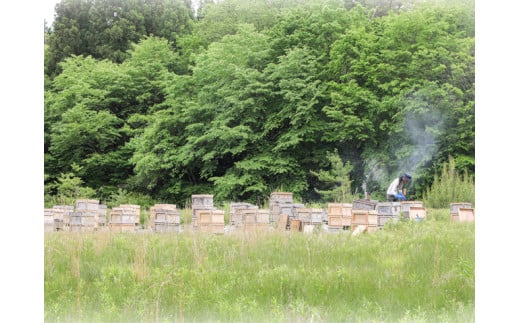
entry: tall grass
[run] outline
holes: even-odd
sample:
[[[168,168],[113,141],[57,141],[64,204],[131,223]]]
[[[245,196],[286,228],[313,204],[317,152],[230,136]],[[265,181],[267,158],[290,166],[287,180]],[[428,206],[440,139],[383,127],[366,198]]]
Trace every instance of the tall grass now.
[[[372,234],[359,236],[325,233],[311,234],[275,232],[252,234],[209,235],[186,232],[179,234],[117,234],[108,232],[86,233],[53,233],[45,235],[45,321],[50,322],[211,322],[221,321],[238,322],[328,322],[332,321],[353,322],[449,322],[474,320],[474,225],[470,223],[449,223],[449,210],[429,212],[427,222],[398,223]]]
[[[445,208],[449,207],[450,203],[463,202],[467,202],[474,205],[475,201],[475,186],[473,178],[465,171],[461,176],[456,169],[454,160],[450,155],[448,163],[444,164],[441,174],[435,174],[432,186],[427,189],[423,200],[426,206],[432,208]]]

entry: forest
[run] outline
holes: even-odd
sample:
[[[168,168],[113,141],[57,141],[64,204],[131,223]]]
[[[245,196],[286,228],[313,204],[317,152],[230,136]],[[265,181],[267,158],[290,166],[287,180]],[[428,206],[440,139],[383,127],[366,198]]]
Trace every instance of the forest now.
[[[362,196],[366,192],[383,199],[390,180],[405,172],[413,175],[409,198],[422,198],[448,161],[458,172],[471,179],[475,173],[475,10],[473,1],[365,0],[213,0],[63,0],[55,6],[55,20],[44,28],[44,146],[45,204],[55,203],[65,198],[94,197],[107,201],[121,195],[133,196],[142,201],[158,201],[184,205],[192,194],[214,194],[216,201],[245,201],[264,204],[272,191],[288,191],[306,203],[328,201],[328,193],[339,185],[346,185],[349,196]]]

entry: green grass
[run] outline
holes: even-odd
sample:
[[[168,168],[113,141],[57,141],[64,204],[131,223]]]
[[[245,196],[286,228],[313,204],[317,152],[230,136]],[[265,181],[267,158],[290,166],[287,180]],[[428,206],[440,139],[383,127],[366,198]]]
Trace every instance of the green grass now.
[[[427,222],[402,222],[375,233],[358,236],[321,232],[317,234],[285,233],[210,235],[185,232],[181,234],[118,234],[107,232],[75,234],[66,232],[45,234],[45,322],[259,322],[474,322],[475,261],[474,223],[449,223],[449,210],[429,210]]]

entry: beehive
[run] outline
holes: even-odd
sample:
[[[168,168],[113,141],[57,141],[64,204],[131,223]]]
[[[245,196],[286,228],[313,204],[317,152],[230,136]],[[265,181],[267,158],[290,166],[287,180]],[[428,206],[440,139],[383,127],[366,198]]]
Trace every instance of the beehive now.
[[[54,218],[53,209],[51,208],[45,208],[44,211],[44,232],[50,232],[55,231],[54,222]]]
[[[135,221],[134,224],[137,225],[139,224],[140,218],[140,205],[128,204],[122,204],[118,207],[126,209],[134,211],[133,212],[135,217],[134,220]]]
[[[327,212],[328,224],[330,228],[339,228],[343,229],[345,227],[351,227],[352,214],[353,204],[347,203],[329,203],[327,208]],[[341,225],[336,223],[337,216],[341,218]]]
[[[421,201],[402,201],[401,204],[401,213],[403,218],[405,219],[409,219],[410,217],[409,213],[410,207],[424,207],[423,202]]]
[[[271,192],[269,200],[269,210],[271,214],[273,222],[277,222],[282,214],[286,215],[290,218],[294,217],[292,213],[293,205],[293,193],[289,192]]]
[[[377,205],[378,201],[365,199],[357,199],[359,200],[355,200],[352,204],[352,209],[355,210],[375,210]]]
[[[474,222],[475,220],[474,208],[467,208],[459,207],[458,210],[457,214],[451,214],[451,221],[454,222]]]
[[[199,222],[197,228],[199,232],[204,232],[218,234],[224,234],[224,210],[199,210],[198,214],[199,218]]]
[[[191,198],[192,198],[192,225],[195,229],[198,226],[199,222],[199,211],[208,211],[217,209],[213,206],[213,195],[207,194],[193,194]]]
[[[230,205],[230,223],[233,225],[237,225],[241,224],[242,218],[242,213],[241,215],[242,210],[254,209],[258,209],[258,206],[252,204],[240,202],[232,202]]]
[[[177,233],[181,231],[181,226],[180,211],[176,209],[176,204],[156,204],[150,208],[150,216],[152,224],[153,230],[156,232],[175,232]]]
[[[79,213],[78,211],[70,213],[69,231],[74,232],[90,232],[94,231],[96,226],[97,210],[82,209]]]
[[[74,206],[70,205],[54,205],[53,208],[55,219],[62,219],[63,223],[63,231],[69,231],[70,215],[74,210]]]
[[[120,207],[116,207],[111,209],[110,214],[110,221],[109,223],[110,231],[117,232],[134,232],[136,228],[136,219],[137,215],[135,207],[128,207],[125,205],[120,205]]]
[[[421,221],[425,220],[426,218],[426,209],[423,207],[410,206],[409,209],[409,215],[408,215],[410,220]]]
[[[291,221],[290,219],[290,231],[293,232],[297,232],[301,231],[301,221],[296,219],[292,219]]]
[[[288,226],[288,216],[286,215],[280,215],[277,222],[277,229],[280,231],[286,231]]]
[[[461,208],[466,209],[470,209],[472,208],[472,204],[467,202],[457,202],[455,203],[450,203],[450,217],[453,222],[460,222],[459,219],[459,209]],[[467,221],[462,221],[462,222],[466,222]]]
[[[378,215],[389,216],[398,216],[401,210],[401,203],[399,202],[378,202],[376,205],[376,210],[378,214]]]

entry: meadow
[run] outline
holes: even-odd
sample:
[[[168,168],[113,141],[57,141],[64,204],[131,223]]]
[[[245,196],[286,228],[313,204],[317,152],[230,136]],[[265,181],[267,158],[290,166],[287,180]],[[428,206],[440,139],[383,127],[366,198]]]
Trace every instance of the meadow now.
[[[222,235],[212,235],[186,231],[181,233],[119,233],[105,232],[83,233],[63,232],[45,233],[44,270],[45,322],[474,322],[475,316],[475,223],[449,223],[449,209],[428,209],[428,220],[421,222],[404,221],[388,225],[378,232],[354,236],[347,232],[332,233],[319,230],[311,234],[284,232],[233,233]]]

